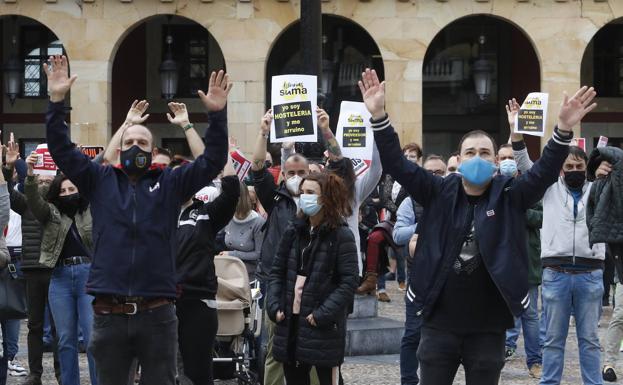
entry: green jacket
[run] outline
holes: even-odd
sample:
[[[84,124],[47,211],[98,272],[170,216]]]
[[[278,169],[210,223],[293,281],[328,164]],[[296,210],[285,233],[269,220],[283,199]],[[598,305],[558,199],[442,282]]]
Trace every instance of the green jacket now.
[[[530,286],[537,286],[541,284],[542,273],[541,254],[541,249],[540,230],[542,226],[543,212],[542,202],[540,202],[526,211],[526,218],[528,241],[528,281]]]
[[[37,220],[42,224],[43,228],[41,244],[40,264],[51,268],[55,267],[64,245],[65,240],[73,221],[70,217],[61,213],[56,206],[44,200],[39,193],[35,176],[27,176],[25,184],[25,193],[29,208]],[[82,212],[76,214],[75,219],[76,226],[82,241],[86,249],[90,251],[93,250],[92,235],[92,221],[89,207]]]

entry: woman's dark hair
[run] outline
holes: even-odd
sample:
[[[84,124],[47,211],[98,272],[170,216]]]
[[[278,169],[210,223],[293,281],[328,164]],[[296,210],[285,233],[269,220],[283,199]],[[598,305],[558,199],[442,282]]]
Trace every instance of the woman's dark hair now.
[[[346,189],[346,194],[348,198],[351,202],[355,202],[355,188],[356,176],[354,171],[354,167],[351,159],[345,157],[337,161],[330,161],[327,167],[322,171],[333,173],[342,179],[344,185]]]
[[[47,193],[46,198],[48,202],[53,204],[59,208],[59,199],[61,187],[62,182],[69,179],[66,175],[62,173],[58,173],[51,183],[49,189]],[[89,204],[88,200],[84,196],[80,195],[80,202],[79,211],[80,213],[84,212],[87,208]]]
[[[348,192],[343,180],[337,175],[333,173],[323,172],[319,173],[310,174],[304,178],[301,183],[301,188],[305,181],[312,181],[316,182],[320,185],[321,193],[318,203],[322,204],[323,220],[332,229],[336,228],[344,222],[346,217],[352,215],[352,210],[348,196]]]

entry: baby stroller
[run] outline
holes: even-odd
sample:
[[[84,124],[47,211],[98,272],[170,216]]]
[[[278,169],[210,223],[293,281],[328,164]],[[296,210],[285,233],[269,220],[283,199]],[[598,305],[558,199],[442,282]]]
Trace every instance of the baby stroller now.
[[[256,342],[256,337],[259,336],[261,325],[261,310],[258,305],[261,294],[257,282],[251,288],[245,265],[239,258],[228,256],[216,256],[214,261],[218,283],[217,300],[218,328],[213,362],[215,379],[237,379],[239,385],[255,385],[261,383],[258,370],[260,363],[257,357],[260,357],[259,346]]]

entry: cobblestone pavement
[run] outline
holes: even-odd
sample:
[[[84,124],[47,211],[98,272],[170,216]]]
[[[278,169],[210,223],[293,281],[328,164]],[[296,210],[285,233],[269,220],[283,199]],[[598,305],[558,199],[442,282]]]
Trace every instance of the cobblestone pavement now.
[[[347,357],[342,370],[346,385],[367,385],[371,384],[386,385],[400,385],[399,364],[399,357],[395,355],[382,356]],[[500,384],[505,385],[538,385],[538,380],[529,377],[525,364],[525,354],[523,348],[523,339],[519,338],[517,354],[507,363],[502,372]],[[565,359],[565,363],[562,385],[576,385],[582,383],[579,367],[577,343],[574,326],[569,331]],[[379,315],[404,321],[404,310],[403,293],[398,290],[396,283],[388,282],[388,292],[393,302],[379,304]],[[43,385],[56,385],[52,367],[52,353],[45,353]],[[18,359],[24,366],[27,362],[26,353],[26,327],[25,322],[21,330],[20,347]],[[603,342],[608,323],[612,313],[612,307],[605,307],[599,329],[599,336]],[[85,354],[80,354],[81,384],[89,384]],[[459,385],[465,384],[463,372],[460,368],[454,384]],[[17,385],[22,382],[22,378],[9,377],[7,385]],[[221,385],[234,385],[235,381],[216,381]]]

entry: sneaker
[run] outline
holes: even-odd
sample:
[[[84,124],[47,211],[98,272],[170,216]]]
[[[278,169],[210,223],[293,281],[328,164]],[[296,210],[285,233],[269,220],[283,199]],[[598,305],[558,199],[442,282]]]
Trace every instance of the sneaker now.
[[[505,354],[505,361],[508,361],[514,356],[516,349],[511,347],[506,347]]]
[[[617,379],[617,377],[613,367],[609,366],[604,366],[602,373],[603,380],[610,382],[615,382]]]
[[[405,282],[399,282],[399,290],[404,291],[406,290],[406,286],[407,287]]]
[[[391,302],[391,300],[389,296],[388,296],[386,292],[379,292],[378,295],[378,301],[383,302]]]
[[[622,341],[620,346],[620,350],[618,351],[623,352],[623,341]]]
[[[541,378],[542,370],[542,365],[537,363],[538,364],[533,364],[529,369],[529,375],[534,378],[536,379],[540,379]]]
[[[10,376],[20,377],[27,376],[28,373],[27,369],[20,365],[17,361],[13,360],[8,362],[8,372]]]
[[[42,383],[41,378],[33,375],[28,375],[22,383],[21,385],[42,385]]]

